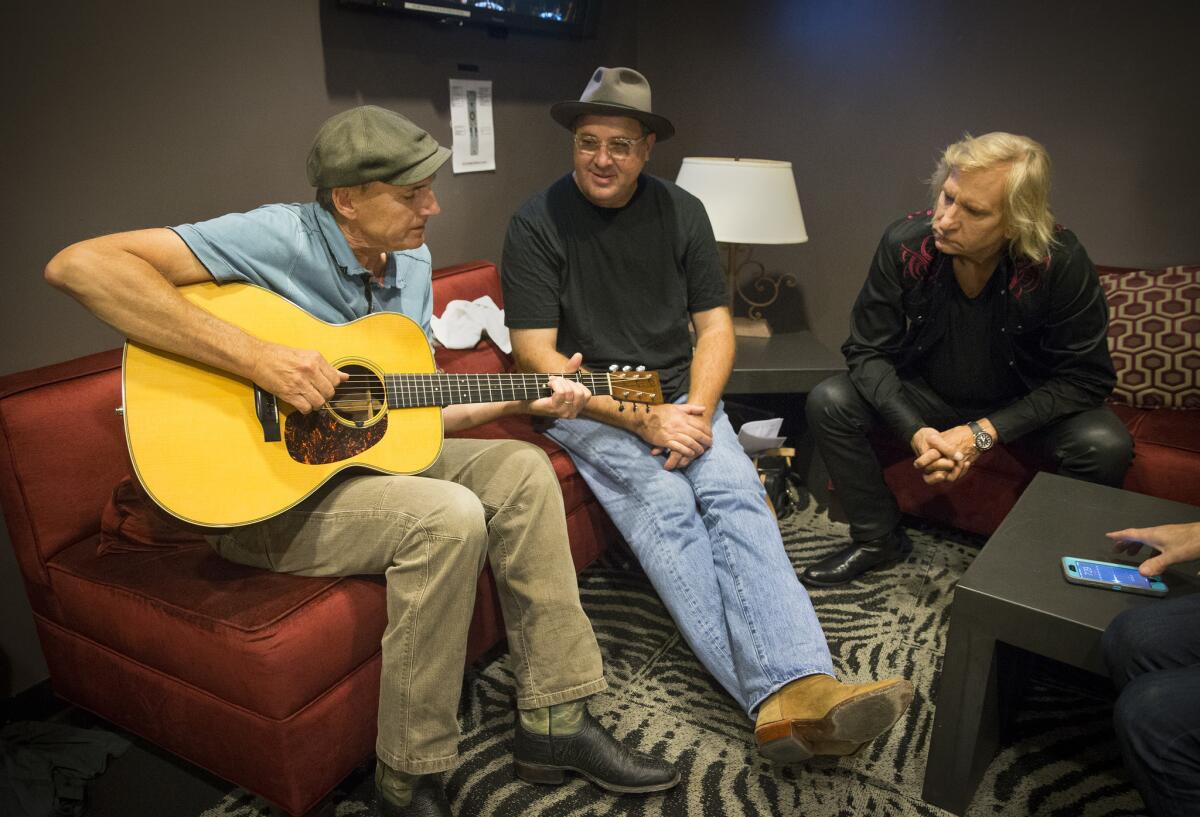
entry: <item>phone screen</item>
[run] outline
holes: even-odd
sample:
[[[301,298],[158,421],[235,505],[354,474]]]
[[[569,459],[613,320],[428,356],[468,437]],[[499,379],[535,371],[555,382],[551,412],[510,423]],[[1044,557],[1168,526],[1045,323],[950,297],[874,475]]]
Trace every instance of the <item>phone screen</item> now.
[[[1151,581],[1146,577],[1141,575],[1136,568],[1083,560],[1076,561],[1078,568],[1078,574],[1080,578],[1107,583],[1119,583],[1126,586],[1151,589]]]
[[[1162,597],[1168,592],[1167,586],[1159,576],[1149,577],[1143,576],[1136,567],[1116,563],[1070,557],[1062,557],[1061,561],[1064,575],[1068,582],[1099,588],[1106,588],[1112,590],[1124,590],[1131,593]]]

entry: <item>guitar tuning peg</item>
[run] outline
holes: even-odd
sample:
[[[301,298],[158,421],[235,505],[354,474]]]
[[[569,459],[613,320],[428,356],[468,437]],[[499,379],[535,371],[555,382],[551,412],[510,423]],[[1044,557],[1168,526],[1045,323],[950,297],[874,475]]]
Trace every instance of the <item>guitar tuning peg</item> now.
[[[639,372],[643,372],[647,369],[644,365],[640,365],[636,367],[636,371]]]
[[[625,406],[624,402],[619,401],[618,404],[618,411],[620,412],[624,412],[625,408]]]
[[[624,372],[628,372],[632,370],[632,366],[627,365],[622,368],[623,373]]]
[[[610,372],[614,372],[618,371],[619,368],[617,364],[613,364],[608,367],[608,371]]]

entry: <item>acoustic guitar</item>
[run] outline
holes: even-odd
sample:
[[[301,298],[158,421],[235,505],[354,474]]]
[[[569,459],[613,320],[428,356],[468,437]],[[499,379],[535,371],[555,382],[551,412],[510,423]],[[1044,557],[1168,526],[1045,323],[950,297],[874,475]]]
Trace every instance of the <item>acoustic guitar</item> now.
[[[236,526],[264,520],[297,504],[337,473],[355,466],[389,474],[414,474],[426,469],[440,454],[443,436],[441,408],[453,404],[535,399],[549,394],[547,379],[555,375],[584,384],[592,393],[639,405],[663,402],[657,372],[628,371],[564,374],[450,374],[437,372],[431,350],[422,329],[411,319],[395,313],[376,313],[340,326],[320,321],[276,294],[252,285],[203,283],[180,288],[185,299],[264,340],[315,350],[350,377],[323,408],[304,415],[246,379],[133,341],[126,342],[123,363],[123,418],[134,471],[151,498],[167,512],[191,524],[213,527]]]

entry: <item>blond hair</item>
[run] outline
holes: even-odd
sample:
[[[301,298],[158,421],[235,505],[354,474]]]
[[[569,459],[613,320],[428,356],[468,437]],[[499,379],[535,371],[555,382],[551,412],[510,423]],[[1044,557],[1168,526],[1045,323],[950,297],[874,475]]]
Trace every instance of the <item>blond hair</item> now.
[[[1041,144],[1027,137],[1003,132],[991,132],[976,138],[964,133],[964,138],[946,148],[930,181],[935,208],[944,183],[952,171],[968,172],[1008,165],[1008,171],[1005,182],[1003,221],[1006,233],[1010,236],[1010,255],[1025,256],[1038,263],[1045,261],[1054,243],[1054,220],[1049,204],[1051,169],[1049,155]]]

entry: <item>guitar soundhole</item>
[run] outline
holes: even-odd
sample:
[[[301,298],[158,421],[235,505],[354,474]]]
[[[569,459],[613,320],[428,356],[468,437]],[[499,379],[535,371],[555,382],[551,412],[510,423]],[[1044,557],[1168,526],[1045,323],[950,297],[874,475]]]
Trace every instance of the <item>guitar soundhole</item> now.
[[[359,365],[346,365],[340,369],[349,375],[349,379],[339,386],[327,405],[334,417],[346,425],[363,428],[381,419],[387,408],[386,393],[382,382],[371,370]]]
[[[327,464],[346,460],[372,447],[382,439],[387,430],[386,395],[383,385],[374,373],[362,366],[350,365],[340,369],[350,374],[350,378],[338,388],[334,396],[323,409],[304,415],[294,411],[286,417],[284,432],[284,440],[289,455],[298,462],[306,464]]]

